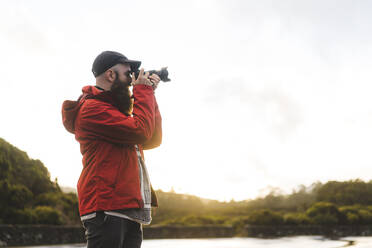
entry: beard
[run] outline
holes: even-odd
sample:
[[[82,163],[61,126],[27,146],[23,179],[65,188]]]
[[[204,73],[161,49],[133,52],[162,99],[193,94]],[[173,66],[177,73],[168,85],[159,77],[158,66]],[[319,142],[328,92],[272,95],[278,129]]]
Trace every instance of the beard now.
[[[130,86],[130,82],[125,82],[120,80],[118,72],[116,72],[115,71],[116,77],[113,84],[112,83],[111,91],[113,95],[115,103],[116,103],[119,110],[121,112],[128,116],[132,115],[133,105],[133,100],[131,97],[131,92],[129,88]]]

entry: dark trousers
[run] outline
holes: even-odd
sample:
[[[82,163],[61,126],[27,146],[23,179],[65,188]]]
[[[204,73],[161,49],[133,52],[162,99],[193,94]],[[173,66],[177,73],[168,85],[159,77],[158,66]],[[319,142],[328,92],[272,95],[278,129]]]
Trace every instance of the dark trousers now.
[[[109,215],[107,215],[102,212],[97,212],[97,217],[83,221],[83,224],[86,230],[87,248],[140,248],[142,241],[143,237],[141,224],[127,219]]]

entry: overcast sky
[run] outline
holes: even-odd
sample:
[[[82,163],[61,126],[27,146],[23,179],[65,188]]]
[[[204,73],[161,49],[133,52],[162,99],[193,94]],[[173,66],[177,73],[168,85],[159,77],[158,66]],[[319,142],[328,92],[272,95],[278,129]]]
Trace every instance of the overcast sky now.
[[[217,200],[239,200],[257,197],[268,187],[279,187],[288,193],[299,184],[309,185],[316,181],[361,179],[372,180],[372,111],[371,84],[372,32],[371,1],[317,0],[259,0],[129,1],[62,1],[2,0],[0,4],[0,69],[2,93],[0,100],[0,136],[27,153],[32,158],[41,160],[61,186],[75,187],[82,168],[79,146],[74,137],[65,130],[61,121],[61,104],[66,99],[77,99],[83,86],[95,84],[91,69],[92,61],[103,50],[113,50],[121,52],[131,59],[141,60],[144,69],[157,69],[168,65],[172,82],[161,84],[156,93],[163,119],[163,143],[161,147],[145,153],[147,165],[154,188],[192,194]]]

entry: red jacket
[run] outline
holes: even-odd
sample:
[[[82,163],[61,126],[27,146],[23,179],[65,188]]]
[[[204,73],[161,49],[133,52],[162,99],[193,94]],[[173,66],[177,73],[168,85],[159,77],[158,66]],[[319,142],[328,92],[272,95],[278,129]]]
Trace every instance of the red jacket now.
[[[83,168],[77,186],[80,215],[102,210],[110,210],[132,208],[143,208],[143,200],[141,196],[138,160],[134,145],[138,144],[142,154],[142,149],[150,149],[160,145],[162,137],[161,118],[152,87],[145,85],[135,85],[133,89],[134,102],[133,111],[133,116],[127,116],[119,111],[116,107],[110,91],[101,91],[93,86],[87,86],[83,88],[83,94],[78,101],[64,101],[62,109],[63,124],[68,131],[75,134],[75,138],[80,144],[80,149],[83,156]],[[152,189],[152,205],[157,206],[157,198]]]

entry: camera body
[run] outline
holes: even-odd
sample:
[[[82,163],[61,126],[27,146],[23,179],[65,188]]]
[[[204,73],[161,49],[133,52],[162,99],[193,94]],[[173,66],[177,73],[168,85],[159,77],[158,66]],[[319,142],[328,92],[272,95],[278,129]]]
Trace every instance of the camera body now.
[[[159,70],[153,70],[145,71],[145,73],[148,72],[149,74],[150,75],[155,74],[159,76],[161,81],[166,82],[172,81],[168,78],[168,72],[167,67],[164,67]],[[139,72],[141,71],[137,70],[135,73],[135,78],[138,78]]]

